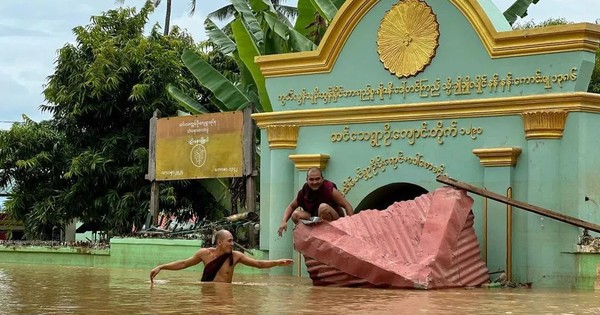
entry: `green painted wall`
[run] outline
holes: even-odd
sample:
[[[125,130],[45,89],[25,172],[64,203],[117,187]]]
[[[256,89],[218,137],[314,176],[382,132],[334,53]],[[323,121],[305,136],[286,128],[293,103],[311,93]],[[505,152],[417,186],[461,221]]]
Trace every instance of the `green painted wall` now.
[[[583,253],[575,254],[575,260],[577,261],[578,273],[578,278],[575,287],[579,289],[600,289],[600,254]]]
[[[143,269],[149,270],[160,264],[191,257],[201,246],[201,241],[193,240],[149,239],[119,238],[111,238],[110,249],[104,250],[93,250],[77,248],[58,248],[35,246],[37,247],[8,247],[0,246],[0,263],[35,264],[43,264],[73,266],[80,266],[100,268]],[[265,274],[268,270],[252,268],[240,264],[234,269],[237,274]],[[253,250],[251,256],[256,259],[266,259],[267,254],[258,250]],[[203,270],[203,265],[199,264],[184,270],[198,273],[199,278]]]
[[[108,250],[94,250],[71,248],[33,247],[8,247],[0,246],[0,262],[4,263],[50,265],[79,266],[102,268],[110,267],[110,258]]]

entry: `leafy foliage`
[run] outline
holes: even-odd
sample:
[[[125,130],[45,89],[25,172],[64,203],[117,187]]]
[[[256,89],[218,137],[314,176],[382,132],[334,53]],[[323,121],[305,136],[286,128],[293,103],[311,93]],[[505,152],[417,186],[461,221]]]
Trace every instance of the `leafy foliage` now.
[[[0,160],[2,172],[1,183],[5,184],[12,181],[14,185],[7,208],[12,215],[24,221],[31,235],[41,237],[47,234],[47,226],[61,225],[77,218],[86,223],[93,223],[114,234],[129,233],[133,224],[143,222],[149,207],[150,182],[145,179],[148,161],[148,140],[149,120],[157,109],[165,116],[177,115],[177,102],[170,98],[166,90],[167,83],[175,83],[185,93],[197,99],[209,99],[209,93],[197,83],[179,58],[185,49],[197,49],[192,38],[175,27],[169,36],[163,36],[154,28],[149,35],[143,35],[143,29],[154,7],[150,1],[137,13],[134,8],[112,10],[93,17],[89,25],[74,28],[75,44],[67,44],[59,50],[54,73],[49,76],[43,93],[48,103],[41,108],[53,115],[52,121],[38,124],[28,122],[22,126],[14,126],[10,132],[2,133],[2,148]],[[197,181],[182,181],[162,184],[161,207],[171,213],[201,217],[216,215],[222,209]]]
[[[599,48],[596,52],[595,66],[593,71],[592,74],[591,80],[588,88],[588,92],[596,93],[600,94],[600,50]]]
[[[27,236],[31,238],[38,238],[45,234],[51,233],[53,227],[64,223],[65,218],[74,215],[72,209],[63,207],[56,201],[70,184],[69,180],[63,177],[72,148],[65,134],[61,132],[49,121],[37,123],[25,116],[23,124],[14,124],[10,130],[0,130],[0,187],[10,191],[5,209],[13,220],[22,221],[27,229]]]
[[[513,24],[513,29],[527,29],[543,27],[559,25],[562,25],[573,24],[573,22],[568,21],[564,18],[550,18],[550,19],[537,23],[533,21],[529,21],[526,23],[522,24],[517,22],[518,23]]]
[[[240,110],[248,106],[257,111],[272,111],[265,85],[265,79],[254,61],[254,57],[262,55],[316,49],[315,44],[294,28],[288,18],[297,16],[295,8],[285,7],[279,3],[283,1],[265,0],[232,0],[230,5],[211,13],[205,22],[205,28],[210,40],[204,44],[214,49],[210,52],[186,50],[182,56],[182,60],[201,85],[211,91],[210,103],[221,111],[231,111]],[[228,195],[227,199],[219,197],[218,199],[225,202],[229,201],[228,207],[234,212],[245,204],[245,178],[234,178],[232,179],[216,179],[209,182],[204,181],[205,187],[215,195],[223,196]],[[176,99],[185,110],[193,114],[206,113],[207,104],[183,93],[176,84],[171,84],[167,88],[172,97]],[[219,28],[210,17],[222,19],[235,18],[223,28]],[[227,62],[227,66],[220,65],[207,57],[211,55]],[[238,71],[227,71],[232,68]]]

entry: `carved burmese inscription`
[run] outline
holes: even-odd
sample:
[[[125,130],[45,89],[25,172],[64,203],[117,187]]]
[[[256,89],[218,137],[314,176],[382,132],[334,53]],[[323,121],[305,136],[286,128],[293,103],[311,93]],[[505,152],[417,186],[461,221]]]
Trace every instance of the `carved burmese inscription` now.
[[[330,141],[334,143],[347,142],[365,142],[374,148],[391,146],[396,141],[406,141],[409,145],[413,145],[418,141],[434,141],[439,145],[443,145],[445,140],[449,138],[466,137],[474,142],[483,132],[483,127],[479,126],[467,125],[461,125],[456,119],[449,122],[439,121],[432,124],[424,121],[411,128],[396,129],[389,123],[383,124],[383,128],[361,129],[361,126],[344,126],[340,132],[331,132]],[[341,192],[346,195],[359,181],[367,181],[389,169],[395,170],[401,165],[418,167],[426,170],[435,175],[445,175],[445,165],[428,161],[423,154],[419,153],[405,155],[405,151],[399,151],[397,155],[386,157],[378,155],[371,158],[368,165],[356,168],[355,174],[348,176],[343,180]]]
[[[363,102],[369,102],[387,99],[391,101],[398,97],[404,99],[408,96],[415,95],[421,98],[434,98],[443,95],[450,96],[454,95],[459,96],[478,94],[494,94],[511,92],[511,88],[522,85],[539,86],[546,90],[562,88],[564,83],[577,81],[577,68],[574,67],[564,73],[544,74],[541,70],[537,70],[533,75],[515,76],[510,72],[502,76],[497,73],[492,75],[478,74],[473,76],[469,75],[462,76],[430,79],[426,78],[421,79],[401,80],[396,83],[392,82],[375,84],[366,84],[364,88],[354,89],[348,89],[340,85],[329,86],[324,89],[315,86],[312,90],[305,88],[299,90],[291,89],[286,93],[278,96],[278,100],[281,105],[285,106],[291,103],[301,106],[308,103],[312,105],[337,103],[341,99],[353,99]]]
[[[362,180],[367,181],[390,168],[395,170],[402,164],[410,165],[424,169],[436,175],[444,175],[445,168],[444,164],[435,165],[434,163],[428,161],[419,152],[412,156],[408,156],[404,155],[403,151],[399,151],[398,155],[384,158],[377,156],[371,159],[369,165],[357,168],[354,176],[349,176],[343,181],[342,186],[341,193],[345,195],[359,182]]]
[[[420,139],[434,139],[440,145],[444,143],[444,139],[451,137],[467,136],[474,140],[478,138],[476,137],[484,132],[482,127],[466,126],[459,126],[457,121],[451,121],[450,126],[445,126],[443,121],[437,121],[435,125],[430,127],[427,122],[422,122],[419,127],[414,128],[394,129],[387,123],[383,125],[383,129],[361,130],[359,131],[351,130],[350,126],[344,126],[341,132],[335,132],[331,134],[331,142],[353,142],[360,141],[369,142],[372,147],[390,146],[392,141],[405,140],[412,146]]]

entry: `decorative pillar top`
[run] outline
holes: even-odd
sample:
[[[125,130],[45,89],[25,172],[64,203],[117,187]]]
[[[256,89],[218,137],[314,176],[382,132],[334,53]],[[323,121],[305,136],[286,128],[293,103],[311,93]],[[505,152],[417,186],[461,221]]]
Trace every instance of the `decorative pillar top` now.
[[[560,139],[562,138],[568,112],[560,110],[550,110],[548,111],[531,111],[522,113],[524,124],[526,139]]]
[[[295,167],[299,170],[305,171],[313,167],[318,168],[323,171],[326,167],[330,156],[325,154],[302,154],[300,155],[289,155],[289,159],[295,163]]]
[[[506,148],[489,148],[475,149],[471,152],[480,158],[480,164],[485,167],[513,166],[515,166],[517,162],[518,157],[522,151],[520,148],[508,147]]]
[[[269,145],[271,149],[295,149],[297,144],[299,125],[271,125],[266,127]]]

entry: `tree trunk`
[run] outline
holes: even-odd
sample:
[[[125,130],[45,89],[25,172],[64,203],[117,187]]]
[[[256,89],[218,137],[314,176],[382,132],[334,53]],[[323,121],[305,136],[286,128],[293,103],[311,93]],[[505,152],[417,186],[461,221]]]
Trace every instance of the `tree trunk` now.
[[[170,26],[171,8],[172,4],[172,0],[167,0],[166,8],[165,23],[164,29],[164,33],[163,33],[165,36],[169,34]]]

